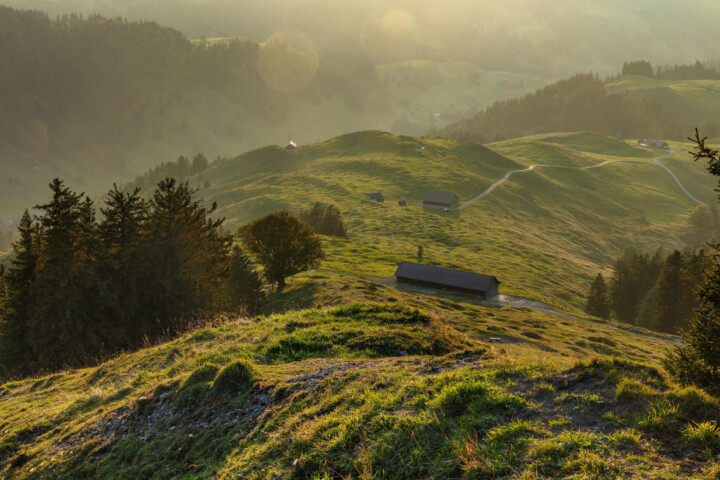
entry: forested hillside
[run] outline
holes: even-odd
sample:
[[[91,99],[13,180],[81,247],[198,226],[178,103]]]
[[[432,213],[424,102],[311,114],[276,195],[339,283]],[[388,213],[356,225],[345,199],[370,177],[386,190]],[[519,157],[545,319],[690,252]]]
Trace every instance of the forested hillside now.
[[[629,138],[658,138],[684,140],[688,134],[687,125],[697,125],[711,137],[720,133],[716,124],[715,108],[720,104],[720,98],[713,89],[720,88],[717,70],[710,68],[687,66],[676,66],[656,71],[648,62],[634,62],[647,65],[649,70],[626,68],[625,74],[603,79],[594,74],[581,74],[554,83],[536,92],[520,98],[501,101],[471,117],[451,124],[445,128],[431,131],[430,135],[441,135],[484,142],[496,141],[536,134],[560,131],[574,131],[581,129]]]
[[[349,56],[319,56],[312,50],[305,56],[296,54],[303,49],[294,38],[281,37],[265,45],[241,40],[212,44],[195,44],[177,31],[148,22],[130,22],[117,18],[63,16],[53,20],[46,14],[0,7],[0,152],[3,166],[0,219],[18,218],[25,205],[37,203],[48,177],[62,174],[74,187],[95,193],[111,182],[131,178],[148,168],[187,153],[232,154],[267,143],[283,143],[292,138],[303,140],[363,124],[367,111],[362,108],[364,95],[377,83],[375,70],[367,61]],[[331,109],[338,115],[353,110],[342,124],[316,112]],[[297,120],[307,115],[316,119],[312,125]]]
[[[673,64],[715,57],[720,46],[715,30],[720,5],[712,0],[637,0],[631,3],[619,0],[520,0],[460,2],[437,2],[409,0],[315,0],[311,1],[285,0],[102,0],[0,0],[0,4],[43,9],[55,16],[70,12],[126,17],[135,20],[153,20],[178,29],[192,38],[241,36],[263,42],[278,31],[298,31],[311,38],[322,52],[352,52],[366,56],[378,64],[422,59],[445,62],[468,62],[484,69],[537,75],[546,78],[557,79],[583,71],[597,71],[604,75],[613,74],[624,61],[651,56],[654,64]]]

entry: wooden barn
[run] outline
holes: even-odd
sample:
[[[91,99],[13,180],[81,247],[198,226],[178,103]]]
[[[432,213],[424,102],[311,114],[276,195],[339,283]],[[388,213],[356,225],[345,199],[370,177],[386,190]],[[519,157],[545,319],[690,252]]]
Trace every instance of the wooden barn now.
[[[450,208],[458,208],[460,202],[459,198],[455,193],[443,191],[429,190],[425,194],[423,200],[423,205]]]
[[[397,281],[445,289],[461,291],[476,294],[488,298],[497,294],[500,283],[496,277],[480,274],[432,266],[401,261],[395,273]]]
[[[366,200],[368,200],[381,203],[384,202],[384,197],[382,193],[380,192],[377,192],[373,193],[369,193],[365,195]]]

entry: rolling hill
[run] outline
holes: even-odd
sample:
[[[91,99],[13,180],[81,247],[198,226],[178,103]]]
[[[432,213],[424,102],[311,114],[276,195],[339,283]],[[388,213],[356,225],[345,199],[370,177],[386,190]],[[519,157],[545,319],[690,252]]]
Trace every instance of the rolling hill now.
[[[101,366],[10,382],[0,386],[0,473],[11,478],[254,478],[374,478],[510,478],[519,472],[555,478],[586,474],[585,479],[643,475],[662,479],[670,475],[716,478],[718,468],[706,455],[718,448],[709,428],[720,413],[720,403],[698,389],[677,387],[656,364],[669,344],[661,338],[622,332],[605,325],[518,309],[482,306],[468,297],[424,295],[338,274],[316,274],[301,280],[302,286],[271,297],[271,307],[290,311],[251,319],[222,320],[175,340],[107,361]],[[488,343],[489,337],[502,337],[502,345]]]
[[[570,313],[579,313],[590,278],[631,242],[642,249],[682,247],[687,231],[687,218],[695,204],[653,159],[664,154],[605,136],[582,132],[541,135],[483,146],[455,140],[404,137],[368,130],[302,146],[295,153],[273,145],[218,163],[202,173],[211,185],[201,193],[217,202],[231,229],[271,210],[307,208],[314,201],[332,202],[343,211],[350,238],[323,238],[327,259],[319,270],[300,273],[283,291],[270,294],[263,314],[253,318],[207,320],[183,336],[110,359],[102,365],[0,384],[0,476],[24,479],[61,478],[249,478],[254,479],[411,478],[718,478],[720,471],[714,459],[720,448],[713,420],[720,416],[720,403],[699,389],[679,387],[660,367],[666,350],[677,343],[677,338]],[[395,287],[388,279],[398,262],[413,257],[418,243],[425,246],[425,262],[499,275],[503,292],[521,294],[551,303],[566,312],[483,304],[471,295]],[[450,212],[416,206],[426,188],[451,189],[467,201],[509,172],[538,164],[554,164],[517,174],[475,203]],[[704,199],[715,181],[682,153],[659,160],[675,169],[690,192]],[[381,190],[388,201],[381,204],[365,201],[363,193]],[[405,195],[407,208],[395,203]]]
[[[418,245],[424,245],[426,260],[443,266],[468,268],[500,277],[504,292],[521,294],[578,312],[592,276],[607,268],[626,246],[632,243],[642,251],[682,248],[689,237],[688,217],[697,203],[685,195],[672,177],[652,160],[662,154],[605,136],[586,133],[540,135],[483,146],[455,140],[411,138],[371,130],[338,137],[324,142],[301,146],[296,154],[279,147],[266,147],[220,163],[202,173],[211,185],[201,195],[219,204],[219,214],[225,216],[230,230],[278,208],[298,212],[317,201],[336,205],[343,213],[351,240],[329,242],[330,253],[323,268],[379,277],[391,276],[398,261],[414,256]],[[617,159],[626,160],[591,169],[540,168],[517,174],[486,196],[460,211],[445,212],[416,206],[427,189],[451,190],[465,201],[477,196],[509,171],[523,169],[535,163],[585,167]],[[714,181],[701,165],[693,163],[685,152],[660,160],[677,171],[689,192],[703,201],[711,202]],[[381,190],[387,201],[381,204],[365,201],[364,194]],[[397,206],[400,199],[407,198],[408,207]],[[689,146],[672,144],[678,150]]]

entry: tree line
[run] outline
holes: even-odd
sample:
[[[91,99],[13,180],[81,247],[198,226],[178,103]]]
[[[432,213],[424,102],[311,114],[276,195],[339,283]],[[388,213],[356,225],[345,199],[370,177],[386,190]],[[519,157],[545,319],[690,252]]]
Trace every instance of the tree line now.
[[[262,281],[247,251],[260,266],[266,281],[281,290],[290,276],[319,266],[324,256],[321,241],[314,230],[330,235],[347,236],[340,213],[333,205],[316,204],[302,214],[310,225],[285,211],[271,213],[239,228],[237,235],[245,251],[222,229],[223,219],[215,219],[216,204],[206,208],[188,183],[166,178],[158,183],[148,201],[143,197],[139,186],[126,191],[115,186],[108,192],[98,220],[95,206],[89,197],[74,192],[57,178],[50,185],[52,197],[48,203],[34,207],[40,213],[32,217],[26,210],[19,224],[18,239],[12,246],[16,257],[9,268],[0,268],[0,378],[91,364],[120,351],[138,348],[148,342],[184,331],[198,317],[222,314],[252,313],[261,309],[265,296]]]
[[[120,18],[105,18],[99,15],[67,15],[54,19],[41,12],[0,7],[0,103],[3,113],[0,117],[0,144],[10,145],[34,162],[47,161],[52,157],[66,159],[80,165],[91,158],[94,163],[115,164],[123,162],[126,146],[155,135],[153,120],[163,116],[174,102],[182,101],[186,92],[207,89],[239,103],[252,114],[271,121],[284,119],[289,109],[288,94],[269,87],[258,71],[258,60],[263,47],[259,42],[236,39],[228,42],[198,43],[190,41],[178,31],[152,22],[133,22]],[[380,85],[376,70],[366,57],[322,54],[316,74],[306,89],[294,94],[316,103],[337,96],[350,104],[361,106],[367,94]]]
[[[429,131],[429,136],[442,136],[485,143],[543,133],[585,130],[611,134],[620,133],[626,136],[645,138],[648,134],[661,138],[676,134],[669,131],[658,103],[627,95],[612,95],[607,92],[604,81],[595,75],[587,73],[561,80],[524,97],[497,102],[490,107],[470,118],[450,124],[445,129]]]
[[[663,80],[673,80],[677,81],[686,80],[716,80],[720,79],[720,73],[713,67],[707,67],[701,62],[697,60],[694,64],[686,65],[677,65],[666,67],[660,67],[654,68],[649,61],[639,60],[624,63],[621,72],[622,75],[636,75]]]
[[[432,129],[426,134],[485,143],[544,133],[585,130],[613,135],[618,134],[630,138],[646,138],[651,137],[684,140],[686,133],[676,124],[679,113],[674,105],[683,105],[683,100],[674,92],[666,88],[661,96],[655,95],[642,96],[623,93],[610,94],[605,86],[620,77],[614,76],[603,79],[591,73],[587,73],[560,80],[524,97],[501,101],[469,118],[452,123],[443,129]],[[719,79],[720,75],[715,68],[699,63],[654,69],[650,63],[645,61],[634,61],[623,64],[621,75],[637,75],[665,80]],[[710,121],[706,129],[714,133],[717,127]]]
[[[232,236],[220,233],[221,219],[212,219],[216,206],[204,207],[188,184],[167,178],[159,183],[148,201],[142,199],[139,189],[124,192],[116,187],[109,191],[98,221],[96,207],[89,198],[74,192],[57,179],[50,184],[52,197],[48,203],[35,206],[40,213],[33,217],[26,211],[19,224],[19,238],[14,247],[16,258],[1,278],[0,362],[7,374],[18,375],[40,370],[51,370],[67,366],[84,366],[121,350],[135,348],[170,331],[180,330],[198,315],[253,310],[263,298],[262,283],[245,253],[233,244]]]
[[[676,333],[688,325],[698,304],[695,291],[704,279],[704,271],[710,267],[711,257],[704,248],[693,252],[681,252],[676,250],[666,257],[661,249],[652,255],[638,253],[635,248],[629,246],[614,264],[611,278],[607,283],[602,274],[598,274],[590,288],[586,309],[586,313],[608,319],[612,315],[620,321],[667,333]]]

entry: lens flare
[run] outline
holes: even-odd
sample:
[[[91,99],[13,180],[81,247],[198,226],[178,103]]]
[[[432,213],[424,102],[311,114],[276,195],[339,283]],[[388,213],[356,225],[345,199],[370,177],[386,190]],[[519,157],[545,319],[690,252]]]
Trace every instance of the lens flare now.
[[[313,41],[301,33],[297,32],[277,32],[270,37],[264,46],[260,49],[258,57],[258,70],[265,83],[273,89],[287,93],[294,93],[307,87],[312,81],[317,71],[319,63],[319,58],[317,50]]]

